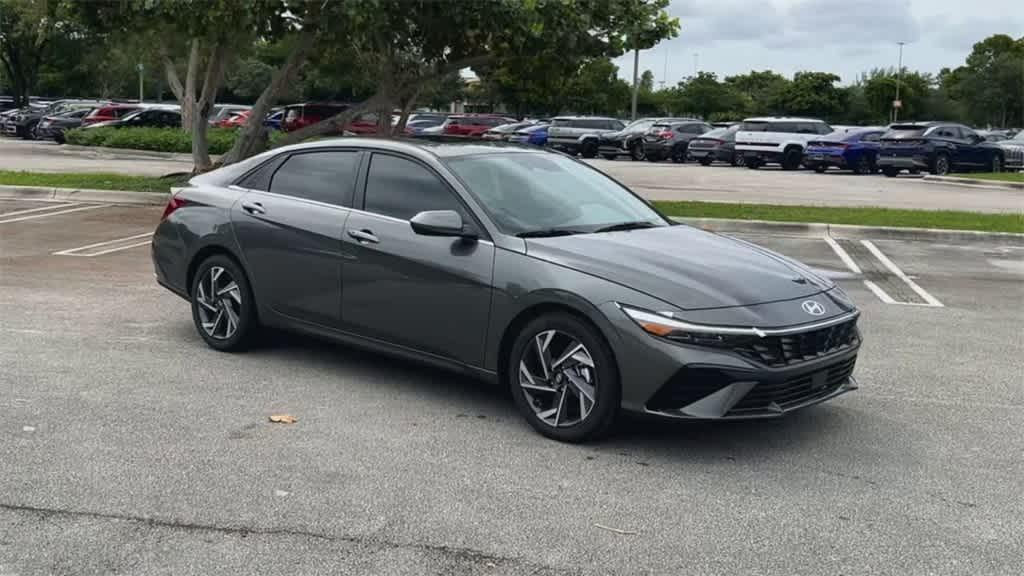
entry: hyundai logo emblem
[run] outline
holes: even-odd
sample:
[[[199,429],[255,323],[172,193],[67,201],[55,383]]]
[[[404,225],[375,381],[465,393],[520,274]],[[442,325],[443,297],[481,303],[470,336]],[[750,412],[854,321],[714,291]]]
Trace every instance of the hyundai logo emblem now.
[[[825,309],[823,305],[816,301],[812,300],[807,300],[802,303],[801,306],[805,312],[811,315],[816,316],[820,316],[825,313]]]

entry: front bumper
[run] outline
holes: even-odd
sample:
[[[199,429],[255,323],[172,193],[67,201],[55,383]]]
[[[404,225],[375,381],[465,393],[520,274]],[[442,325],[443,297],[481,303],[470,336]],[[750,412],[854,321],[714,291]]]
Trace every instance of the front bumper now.
[[[602,155],[629,155],[631,152],[629,148],[629,142],[626,140],[601,140],[599,143],[599,153]]]
[[[804,156],[803,164],[808,167],[812,167],[821,165],[828,166],[835,166],[841,168],[846,168],[848,164],[846,157],[841,153],[825,151],[817,151],[813,149],[808,149]]]
[[[737,150],[737,154],[741,153],[746,161],[752,159],[767,163],[778,163],[782,161],[783,153],[775,150],[750,150],[745,149],[741,150]]]
[[[927,156],[923,155],[908,155],[887,153],[883,151],[878,153],[876,164],[879,168],[885,168],[887,167],[905,169],[928,169],[930,164]]]
[[[622,408],[631,412],[680,419],[747,419],[777,417],[796,410],[826,401],[857,388],[853,373],[861,341],[859,331],[851,342],[814,358],[782,365],[769,365],[729,349],[680,344],[649,335],[617,308],[601,306],[605,316],[614,324],[619,337],[615,353],[622,380]]]

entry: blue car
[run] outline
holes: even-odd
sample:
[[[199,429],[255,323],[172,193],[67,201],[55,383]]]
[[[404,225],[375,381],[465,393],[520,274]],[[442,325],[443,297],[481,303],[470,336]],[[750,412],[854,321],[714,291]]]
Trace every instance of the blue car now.
[[[281,130],[281,123],[284,117],[284,110],[279,110],[272,113],[265,118],[264,122],[264,126],[272,130]]]
[[[538,146],[544,146],[547,142],[549,124],[535,124],[518,130],[509,137],[508,141],[513,143],[528,144]]]
[[[827,135],[821,139],[809,141],[806,148],[803,162],[804,166],[820,173],[825,172],[830,166],[852,170],[857,174],[877,173],[878,169],[877,162],[879,139],[885,131],[882,127],[871,127],[869,128],[855,128],[845,131],[837,131]]]

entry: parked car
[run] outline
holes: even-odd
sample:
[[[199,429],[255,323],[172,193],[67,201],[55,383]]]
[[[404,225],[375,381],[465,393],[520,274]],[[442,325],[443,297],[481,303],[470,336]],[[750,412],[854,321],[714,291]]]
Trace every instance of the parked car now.
[[[234,111],[225,118],[216,123],[215,126],[221,128],[238,128],[245,125],[251,115],[251,110]]]
[[[677,120],[691,120],[689,119],[659,118],[645,118],[636,120],[625,126],[622,130],[613,132],[605,132],[599,136],[599,154],[606,159],[613,160],[622,155],[628,156],[635,161],[645,160],[644,136],[655,123],[666,123]]]
[[[977,132],[979,136],[990,142],[999,142],[1007,140],[1012,137],[1012,133],[1007,130],[978,130]]]
[[[880,140],[878,156],[878,166],[886,176],[893,177],[905,169],[912,171],[926,170],[936,175],[944,175],[950,172],[976,170],[1000,172],[1004,165],[1004,149],[995,143],[986,141],[970,128],[959,124],[943,122],[892,124]]]
[[[7,110],[15,109],[14,98],[5,96],[0,96],[0,112],[9,111]]]
[[[86,130],[108,127],[116,128],[129,127],[156,127],[160,128],[173,127],[182,127],[182,116],[178,107],[162,106],[153,106],[141,109],[117,119],[93,124],[82,128]]]
[[[237,113],[245,111],[250,111],[252,107],[247,105],[229,104],[215,104],[208,119],[209,125],[219,126],[221,122],[230,118]]]
[[[1004,158],[1004,168],[1009,169],[1024,170],[1024,131],[1016,133],[1013,138],[996,143],[1003,150]]]
[[[547,144],[549,123],[540,123],[522,128],[516,131],[509,139],[510,143],[526,144],[543,147]]]
[[[530,121],[522,121],[503,124],[489,129],[481,135],[484,140],[503,141],[509,141],[510,137],[518,130],[532,125],[536,122]]]
[[[832,128],[822,120],[807,118],[769,117],[745,119],[736,135],[736,151],[744,155],[745,164],[748,168],[755,169],[770,163],[780,164],[784,170],[796,170],[801,166],[806,145],[808,141],[833,132]]]
[[[14,119],[19,113],[21,109],[13,108],[8,110],[0,112],[0,134],[9,135],[7,127],[9,123],[13,122]]]
[[[344,104],[322,103],[305,103],[286,106],[284,110],[284,116],[281,122],[281,129],[286,132],[294,131],[338,114],[347,109],[348,105]]]
[[[877,159],[879,147],[879,139],[886,130],[880,127],[869,127],[835,132],[819,140],[808,141],[804,156],[804,166],[817,172],[822,173],[832,166],[842,169],[851,169],[857,174],[872,174],[878,172]]]
[[[38,124],[36,130],[36,138],[44,140],[53,140],[59,143],[64,144],[64,133],[69,130],[76,128],[81,127],[85,118],[92,112],[92,109],[86,108],[83,108],[43,117]]]
[[[4,133],[8,135],[28,139],[32,137],[33,131],[36,125],[41,118],[46,115],[49,108],[49,104],[30,103],[28,106],[17,109],[14,113],[7,116],[4,126]]]
[[[581,116],[565,116],[553,118],[548,130],[548,146],[573,155],[578,154],[585,158],[595,158],[599,152],[599,139],[602,134],[621,131],[625,128],[625,124],[619,120],[607,117]]]
[[[741,166],[744,162],[743,154],[737,154],[735,150],[735,136],[741,125],[737,123],[731,126],[715,128],[690,140],[687,149],[688,159],[698,161],[701,165],[708,166],[715,161],[726,162],[733,166]]]
[[[652,125],[644,137],[644,146],[646,153],[646,159],[651,162],[659,162],[668,158],[675,163],[684,163],[687,159],[689,143],[695,138],[710,131],[712,127],[706,122],[692,119],[688,120],[676,120]]]
[[[264,126],[271,130],[282,130],[281,126],[285,113],[284,108],[271,111],[264,120]]]
[[[417,118],[408,120],[405,127],[405,133],[411,135],[420,135],[429,129],[436,129],[438,133],[439,133],[446,118],[438,117],[429,117],[427,118]]]
[[[486,114],[462,114],[449,116],[442,125],[440,132],[447,135],[470,137],[480,137],[487,131],[498,126],[515,122],[514,119],[502,116]]]
[[[857,389],[853,373],[861,341],[858,310],[836,283],[794,260],[749,243],[671,221],[622,184],[580,161],[547,151],[483,143],[432,143],[356,138],[324,140],[270,151],[243,162],[192,178],[170,198],[152,238],[151,255],[157,283],[189,302],[196,332],[212,350],[243,350],[263,326],[289,329],[468,374],[506,388],[522,416],[537,432],[559,441],[586,441],[611,431],[621,410],[668,418],[713,420],[778,417]]]
[[[82,125],[85,126],[101,122],[105,122],[118,119],[126,115],[141,109],[143,106],[139,105],[125,104],[110,104],[100,106],[93,109],[83,118]]]

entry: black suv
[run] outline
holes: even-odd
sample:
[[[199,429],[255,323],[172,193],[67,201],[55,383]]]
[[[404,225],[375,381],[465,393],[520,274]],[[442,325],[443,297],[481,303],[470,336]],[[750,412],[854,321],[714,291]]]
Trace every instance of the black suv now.
[[[980,170],[998,172],[1004,167],[1004,150],[995,143],[986,141],[972,129],[959,124],[943,122],[895,124],[881,137],[877,165],[886,176],[893,177],[905,169],[915,173],[923,169],[937,175],[942,175],[956,171]]]
[[[669,120],[671,121],[654,123],[644,136],[644,144],[647,160],[651,162],[660,162],[668,157],[675,163],[684,163],[687,158],[688,145],[690,141],[712,130],[711,125],[699,120]]]
[[[633,121],[620,131],[601,134],[599,138],[599,154],[607,160],[613,160],[622,155],[626,155],[635,161],[645,160],[644,135],[656,124],[664,124],[674,122],[701,122],[697,120],[682,118],[644,118]]]

